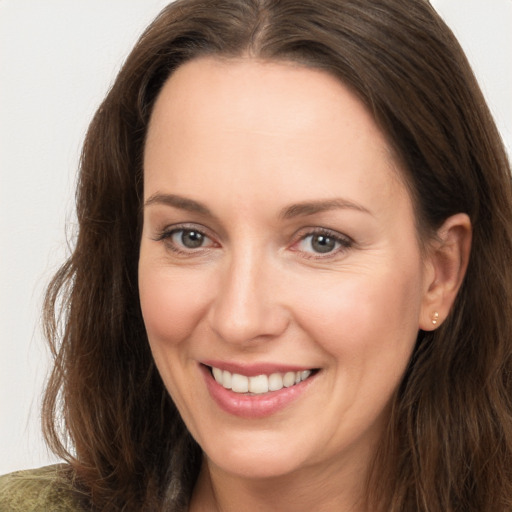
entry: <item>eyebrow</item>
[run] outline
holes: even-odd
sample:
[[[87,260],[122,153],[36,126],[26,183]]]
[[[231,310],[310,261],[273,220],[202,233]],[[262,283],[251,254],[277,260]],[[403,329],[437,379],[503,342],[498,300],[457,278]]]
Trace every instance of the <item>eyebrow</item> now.
[[[339,209],[349,209],[358,211],[372,215],[369,210],[361,205],[342,198],[332,198],[332,199],[308,201],[291,205],[283,209],[280,214],[280,218],[285,219],[289,219],[301,216],[307,216],[332,210]]]
[[[348,200],[341,198],[331,198],[333,199],[306,201],[290,205],[281,210],[279,218],[286,220],[301,216],[308,216],[327,211],[338,209],[350,209],[369,214],[372,213],[363,206]],[[161,204],[211,217],[215,217],[211,210],[203,204],[194,200],[177,195],[157,193],[148,198],[144,204],[144,208],[154,204]]]
[[[154,204],[161,204],[188,211],[201,214],[207,216],[214,217],[211,211],[203,204],[194,200],[172,194],[166,194],[156,193],[147,199],[144,204],[144,208]]]

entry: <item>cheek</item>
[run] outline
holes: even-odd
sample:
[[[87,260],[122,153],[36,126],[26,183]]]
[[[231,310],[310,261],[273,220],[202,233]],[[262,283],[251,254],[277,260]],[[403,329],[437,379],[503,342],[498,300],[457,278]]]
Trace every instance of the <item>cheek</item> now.
[[[345,274],[340,279],[321,287],[311,282],[308,304],[302,304],[300,317],[302,325],[325,351],[336,358],[340,357],[360,363],[378,358],[387,362],[408,359],[417,336],[421,301],[421,290],[418,269],[413,269],[409,272],[399,272],[385,269],[381,272]]]
[[[168,270],[160,272],[142,264],[139,269],[139,287],[141,307],[148,337],[153,350],[160,344],[177,344],[185,339],[199,322],[206,307],[208,284],[192,272],[188,275],[178,277]]]
[[[203,316],[207,287],[204,279],[194,279],[192,274],[186,277],[181,273],[174,272],[167,266],[146,265],[142,259],[139,265],[139,288],[141,308],[151,350],[157,367],[167,390],[192,433],[201,431],[195,423],[197,413],[193,405],[204,399],[195,387],[187,384],[190,380],[191,351],[193,347],[187,342]]]

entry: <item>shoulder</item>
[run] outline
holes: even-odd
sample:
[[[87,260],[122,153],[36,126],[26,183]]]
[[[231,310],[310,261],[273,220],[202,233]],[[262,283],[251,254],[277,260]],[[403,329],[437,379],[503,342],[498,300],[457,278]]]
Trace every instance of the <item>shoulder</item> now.
[[[18,471],[0,477],[0,510],[12,512],[34,512],[38,511],[71,512],[90,510],[85,504],[88,498],[78,491],[73,484],[72,472],[69,466],[62,464],[30,470]]]

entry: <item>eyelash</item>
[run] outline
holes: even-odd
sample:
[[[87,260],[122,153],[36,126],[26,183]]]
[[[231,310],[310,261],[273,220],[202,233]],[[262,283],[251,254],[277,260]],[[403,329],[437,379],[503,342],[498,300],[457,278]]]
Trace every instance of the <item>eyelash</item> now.
[[[309,228],[308,230],[297,236],[298,240],[293,243],[291,250],[301,252],[306,259],[314,259],[318,260],[332,258],[340,255],[352,247],[354,243],[350,237],[325,228]],[[293,249],[298,245],[305,242],[308,238],[312,238],[316,236],[322,236],[334,242],[336,247],[331,251],[325,253],[300,251],[300,249]]]
[[[295,252],[301,252],[304,258],[318,260],[332,258],[346,251],[352,247],[354,243],[350,237],[325,228],[308,228],[295,236],[295,240],[289,249]],[[192,248],[180,248],[173,240],[174,236],[181,233],[192,232],[196,233],[201,236],[206,240],[210,240],[215,248],[219,246],[203,229],[193,225],[182,225],[163,230],[154,240],[164,242],[168,248],[176,254],[184,256],[190,256],[200,250],[204,251],[213,248],[201,246],[196,249]],[[298,245],[315,236],[322,236],[332,241],[335,245],[334,249],[324,253],[318,252],[308,252],[297,248]]]
[[[211,249],[208,247],[198,247],[197,249],[185,248],[179,248],[173,240],[174,236],[180,233],[193,232],[198,234],[208,240],[210,240],[215,244],[212,238],[206,234],[204,229],[200,229],[193,225],[181,225],[171,228],[173,229],[166,229],[159,233],[155,240],[164,242],[167,247],[176,254],[184,256],[189,256],[199,250]]]

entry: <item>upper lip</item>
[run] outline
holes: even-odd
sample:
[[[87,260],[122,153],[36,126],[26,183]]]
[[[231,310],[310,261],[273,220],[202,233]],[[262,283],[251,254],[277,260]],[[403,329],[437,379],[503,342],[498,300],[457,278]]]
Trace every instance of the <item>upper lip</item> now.
[[[302,371],[316,369],[310,366],[295,365],[276,363],[268,363],[264,362],[258,363],[245,363],[221,361],[210,360],[200,361],[204,366],[214,367],[233,373],[243,375],[248,377],[262,375],[269,375],[275,373],[281,373]]]

